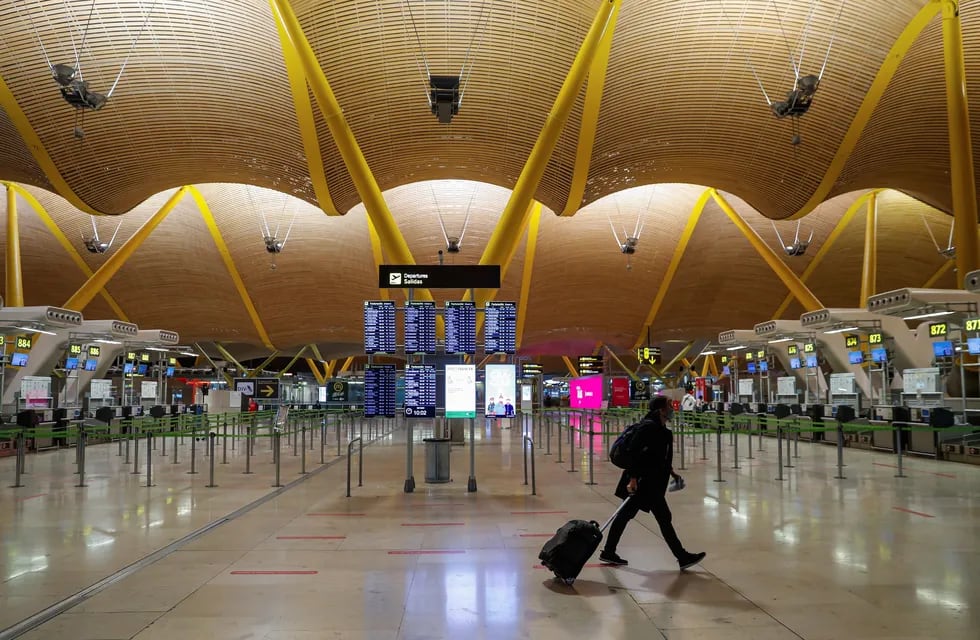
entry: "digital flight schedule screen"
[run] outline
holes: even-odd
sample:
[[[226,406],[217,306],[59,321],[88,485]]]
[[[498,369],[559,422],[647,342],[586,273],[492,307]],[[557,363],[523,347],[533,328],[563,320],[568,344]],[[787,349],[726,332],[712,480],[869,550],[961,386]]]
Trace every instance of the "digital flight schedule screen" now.
[[[411,301],[406,303],[404,318],[404,330],[405,354],[436,354],[436,314],[435,301]]]
[[[370,365],[364,369],[364,417],[394,417],[396,412],[396,370],[395,365]]]
[[[445,353],[450,354],[476,354],[476,312],[475,303],[468,301],[446,301],[444,317],[445,323]]]
[[[484,353],[495,353],[516,354],[516,325],[517,311],[515,302],[502,302],[492,301],[486,303],[485,312],[484,335]]]
[[[364,301],[364,341],[365,353],[371,354],[376,353],[392,354],[396,352],[396,309],[394,301]]]
[[[405,365],[405,397],[404,416],[410,418],[434,418],[436,414],[437,377],[435,365]]]

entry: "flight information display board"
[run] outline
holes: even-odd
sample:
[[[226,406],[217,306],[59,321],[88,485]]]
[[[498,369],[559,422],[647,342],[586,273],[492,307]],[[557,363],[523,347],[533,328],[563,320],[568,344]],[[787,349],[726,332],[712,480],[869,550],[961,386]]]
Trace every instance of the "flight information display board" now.
[[[516,327],[517,311],[515,302],[501,302],[493,301],[486,303],[485,312],[484,335],[484,352],[488,354],[493,353],[499,353],[512,354],[516,353]]]
[[[364,417],[394,417],[396,412],[396,365],[370,365],[364,369]]]
[[[376,353],[392,354],[396,352],[396,309],[394,301],[364,301],[364,341],[365,353],[371,354]]]
[[[476,316],[475,303],[468,301],[447,301],[445,308],[445,353],[450,354],[476,354]]]
[[[405,354],[436,354],[436,314],[435,301],[411,301],[406,303],[404,316]]]
[[[437,379],[435,365],[405,365],[405,397],[404,416],[411,418],[434,418],[436,414]]]

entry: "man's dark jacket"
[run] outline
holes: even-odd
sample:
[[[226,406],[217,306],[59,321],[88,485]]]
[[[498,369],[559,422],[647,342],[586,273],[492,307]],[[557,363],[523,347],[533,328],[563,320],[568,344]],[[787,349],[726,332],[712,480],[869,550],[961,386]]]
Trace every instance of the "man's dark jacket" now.
[[[624,499],[629,496],[627,488],[630,478],[638,478],[637,491],[634,495],[634,500],[638,501],[640,510],[651,511],[653,498],[662,498],[666,490],[672,468],[673,442],[672,432],[664,426],[659,412],[650,412],[643,418],[640,429],[633,438],[630,449],[636,452],[631,466],[623,472],[615,492],[616,497]]]

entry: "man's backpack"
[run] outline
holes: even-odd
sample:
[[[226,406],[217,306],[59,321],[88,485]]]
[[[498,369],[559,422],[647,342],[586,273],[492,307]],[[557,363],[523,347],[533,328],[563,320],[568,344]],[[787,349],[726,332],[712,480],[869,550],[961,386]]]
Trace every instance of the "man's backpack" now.
[[[609,460],[616,466],[622,469],[627,469],[633,465],[635,458],[638,453],[636,443],[638,439],[637,435],[642,428],[651,424],[649,420],[641,420],[643,421],[627,426],[624,430],[615,440],[609,450]]]

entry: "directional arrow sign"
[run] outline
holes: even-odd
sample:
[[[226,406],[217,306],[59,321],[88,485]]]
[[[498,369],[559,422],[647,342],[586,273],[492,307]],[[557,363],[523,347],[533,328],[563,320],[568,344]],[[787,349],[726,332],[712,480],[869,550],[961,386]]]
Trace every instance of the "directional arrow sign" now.
[[[279,385],[278,381],[265,381],[261,380],[256,382],[257,386],[257,396],[264,399],[277,399],[279,396]]]

